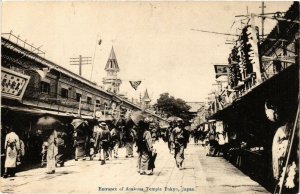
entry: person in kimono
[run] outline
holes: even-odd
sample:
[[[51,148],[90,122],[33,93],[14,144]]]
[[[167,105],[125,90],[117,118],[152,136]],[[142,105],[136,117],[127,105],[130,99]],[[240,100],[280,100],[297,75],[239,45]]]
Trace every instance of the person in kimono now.
[[[124,131],[123,142],[125,143],[126,153],[125,157],[127,158],[130,157],[134,157],[133,152],[133,146],[135,138],[134,132],[132,128],[125,128]]]
[[[106,126],[106,124],[105,122],[101,122],[99,125],[100,128],[99,129],[97,132],[95,142],[95,146],[97,149],[99,153],[99,161],[101,161],[101,165],[104,165],[105,163],[106,158],[108,150],[110,143],[110,138],[111,140],[110,133],[110,132]]]
[[[142,120],[142,121],[139,122],[137,132],[137,143],[136,141],[138,156],[138,163],[137,165],[138,169],[138,173],[140,173],[140,175],[153,175],[154,162],[152,157],[156,157],[155,153],[153,151],[151,132],[149,130],[149,124]]]
[[[112,130],[110,131],[111,135],[111,146],[113,150],[114,158],[118,158],[118,151],[120,143],[120,132],[118,128],[119,127],[113,126]]]
[[[74,130],[73,135],[74,140],[75,154],[75,161],[78,161],[79,158],[82,158],[82,160],[86,160],[87,153],[88,135],[88,126],[87,122],[82,123],[79,127]]]
[[[61,165],[59,166],[62,167],[64,166],[65,158],[66,143],[65,142],[67,134],[66,133],[62,128],[61,130],[57,131],[57,144],[58,152],[56,157],[57,165]]]
[[[174,157],[176,161],[176,164],[179,169],[182,169],[182,165],[184,160],[184,150],[187,146],[187,144],[189,140],[189,136],[188,131],[184,128],[182,120],[178,120],[176,124],[177,125],[173,130],[171,134],[171,138],[170,139],[172,144],[174,148]]]
[[[56,160],[56,156],[58,152],[57,143],[57,134],[56,130],[53,130],[53,131],[48,138],[46,142],[44,142],[44,146],[45,144],[47,148],[47,166],[46,164],[47,172],[45,173],[50,174],[54,174],[55,172]]]
[[[156,126],[153,124],[151,124],[150,127],[151,134],[153,143],[158,140],[158,136]]]
[[[15,133],[11,127],[8,128],[8,133],[5,138],[5,165],[4,163],[5,171],[3,177],[6,178],[7,178],[9,174],[12,177],[16,176],[15,175],[15,170],[17,165],[17,161],[19,156],[20,147],[20,143],[18,135]]]
[[[169,152],[172,153],[173,147],[172,149],[172,145],[171,142],[172,144],[170,137],[171,139],[171,135],[173,130],[175,126],[174,127],[174,122],[170,122],[170,124],[169,128],[167,128],[166,132],[166,136],[168,144]]]

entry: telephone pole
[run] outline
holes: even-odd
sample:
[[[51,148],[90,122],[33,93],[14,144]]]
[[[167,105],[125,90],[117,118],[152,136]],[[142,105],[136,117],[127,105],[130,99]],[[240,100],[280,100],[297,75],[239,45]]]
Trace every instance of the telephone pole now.
[[[70,58],[70,65],[78,65],[79,67],[79,74],[81,77],[82,73],[82,65],[87,65],[91,64],[91,57],[82,57],[80,54],[79,57],[75,58]]]
[[[262,34],[262,39],[264,39],[264,23],[265,17],[263,17],[265,13],[264,10],[264,8],[266,8],[265,4],[264,6],[264,1],[262,1],[262,6],[258,7],[261,8],[262,13],[261,11],[262,18],[261,19],[261,23],[262,27],[261,25],[262,33],[261,36]]]

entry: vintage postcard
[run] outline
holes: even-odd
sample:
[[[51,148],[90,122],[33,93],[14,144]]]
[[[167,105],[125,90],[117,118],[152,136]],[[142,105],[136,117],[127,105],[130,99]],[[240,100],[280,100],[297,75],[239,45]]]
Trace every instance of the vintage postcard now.
[[[132,1],[2,1],[1,6],[1,166],[0,193],[55,193],[59,194],[70,193],[124,194],[147,193],[167,194],[254,193],[299,193],[299,1]]]

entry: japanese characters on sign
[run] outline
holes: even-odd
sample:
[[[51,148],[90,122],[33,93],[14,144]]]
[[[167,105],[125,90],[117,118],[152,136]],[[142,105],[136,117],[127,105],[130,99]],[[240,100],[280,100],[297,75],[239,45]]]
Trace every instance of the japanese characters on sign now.
[[[13,99],[22,100],[24,94],[27,86],[29,82],[30,78],[30,76],[25,75],[11,70],[3,67],[1,69],[2,76],[1,74],[1,96],[5,98]]]

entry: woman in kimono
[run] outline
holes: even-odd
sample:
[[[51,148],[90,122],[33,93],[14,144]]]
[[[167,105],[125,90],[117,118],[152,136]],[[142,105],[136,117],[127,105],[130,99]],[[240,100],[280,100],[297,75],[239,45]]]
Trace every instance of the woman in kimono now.
[[[114,158],[118,158],[118,151],[120,143],[120,132],[118,128],[116,128],[118,127],[113,125],[113,127],[111,131],[110,130],[111,136],[111,146],[113,150],[114,156]]]
[[[134,131],[132,128],[126,128],[125,131],[123,138],[123,142],[125,143],[126,153],[125,157],[127,158],[130,157],[134,157],[133,154],[133,146],[135,138]]]
[[[58,152],[57,143],[57,134],[56,130],[53,130],[53,131],[49,137],[48,138],[46,142],[43,143],[47,146],[47,172],[45,173],[50,174],[54,174],[55,172],[55,168],[56,160],[55,158]]]
[[[56,157],[57,165],[60,165],[60,167],[63,167],[65,162],[65,156],[66,146],[66,142],[65,144],[67,134],[66,133],[64,130],[65,129],[59,129],[61,130],[57,131],[57,144],[58,152]]]
[[[149,175],[153,175],[153,171],[154,165],[151,165],[151,159],[153,150],[151,132],[150,134],[149,128],[149,124],[143,121],[140,121],[138,125],[137,134],[138,134],[137,140],[138,164],[138,171],[140,174],[141,175],[145,175],[145,174]]]
[[[176,163],[176,164],[179,169],[183,169],[182,164],[183,166],[184,156],[184,150],[187,146],[187,144],[189,140],[189,135],[187,131],[183,126],[183,122],[182,120],[178,120],[177,123],[177,127],[174,128],[171,135],[171,142],[174,148],[174,156]]]
[[[2,177],[7,178],[9,174],[12,177],[16,176],[15,175],[15,170],[17,163],[18,155],[20,148],[20,143],[18,135],[15,133],[11,127],[9,127],[8,130],[9,133],[6,135],[5,142],[5,150],[6,154],[5,163],[5,169],[4,176]]]

